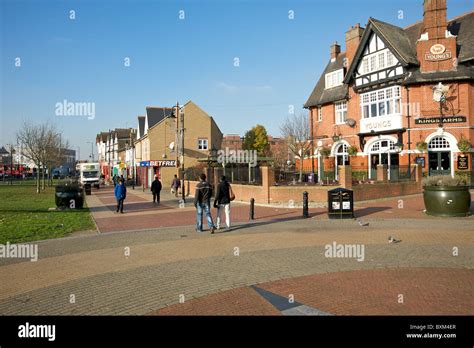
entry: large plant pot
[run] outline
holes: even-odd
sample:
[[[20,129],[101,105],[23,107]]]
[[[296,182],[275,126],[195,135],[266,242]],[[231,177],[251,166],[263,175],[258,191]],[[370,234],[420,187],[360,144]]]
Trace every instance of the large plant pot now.
[[[469,189],[469,186],[425,186],[423,196],[427,214],[436,216],[453,217],[469,215],[471,200]]]

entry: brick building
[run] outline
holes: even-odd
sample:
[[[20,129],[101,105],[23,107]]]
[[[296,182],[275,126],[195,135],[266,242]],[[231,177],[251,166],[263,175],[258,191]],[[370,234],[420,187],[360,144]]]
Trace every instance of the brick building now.
[[[144,187],[149,187],[155,175],[160,178],[164,187],[170,187],[174,175],[179,172],[181,156],[181,138],[180,133],[181,123],[184,118],[184,161],[185,169],[196,166],[200,160],[206,159],[213,149],[217,150],[221,147],[222,133],[213,118],[193,102],[189,101],[180,108],[178,115],[174,112],[173,108],[148,108],[145,116],[139,116],[136,139],[134,143],[135,151],[136,175],[138,184]]]
[[[124,157],[122,153],[131,146],[135,134],[135,130],[131,128],[122,129],[121,127],[107,132],[101,132],[96,135],[96,143],[98,155],[98,159],[101,169],[101,174],[103,174],[108,181],[113,175],[124,175],[124,177],[133,176],[132,172],[126,168],[123,158]]]
[[[377,164],[387,165],[387,169],[419,163],[427,174],[454,174],[473,170],[472,147],[474,140],[474,91],[473,74],[474,52],[474,10],[450,20],[446,19],[446,0],[423,0],[423,20],[404,28],[370,18],[364,29],[358,24],[350,28],[345,35],[345,51],[335,42],[330,48],[330,60],[305,104],[311,120],[314,143],[313,161],[318,172],[333,171],[338,178],[337,165],[350,164],[355,170],[366,170],[368,178],[374,178]],[[330,148],[330,157],[324,158],[319,154],[322,148]],[[459,149],[460,141],[467,145],[467,149]],[[309,168],[311,159],[307,158],[304,166]]]

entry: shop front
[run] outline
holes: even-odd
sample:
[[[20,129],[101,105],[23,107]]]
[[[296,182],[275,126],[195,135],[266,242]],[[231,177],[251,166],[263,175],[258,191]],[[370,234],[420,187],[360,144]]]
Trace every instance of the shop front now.
[[[163,181],[164,179],[169,180],[163,176],[169,176],[168,171],[164,169],[176,168],[176,160],[148,160],[146,161],[141,161],[137,170],[137,179],[138,184],[144,188],[150,188],[155,176],[157,176],[159,180]]]

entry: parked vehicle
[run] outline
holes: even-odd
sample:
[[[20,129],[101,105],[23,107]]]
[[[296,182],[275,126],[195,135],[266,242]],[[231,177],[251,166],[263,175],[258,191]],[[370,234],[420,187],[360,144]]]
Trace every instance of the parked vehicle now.
[[[79,166],[79,179],[81,184],[86,185],[84,184],[89,184],[93,185],[98,188],[99,187],[100,173],[100,164],[98,163],[80,163]]]

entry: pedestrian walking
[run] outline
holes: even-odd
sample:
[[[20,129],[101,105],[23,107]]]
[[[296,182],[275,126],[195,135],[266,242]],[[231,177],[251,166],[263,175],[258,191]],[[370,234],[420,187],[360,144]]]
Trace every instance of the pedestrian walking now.
[[[181,184],[180,180],[175,173],[173,180],[172,181],[171,189],[171,193],[175,195],[176,198],[178,195],[178,191],[181,186]]]
[[[211,235],[215,232],[215,228],[210,211],[210,200],[212,196],[212,188],[210,184],[206,180],[206,175],[201,173],[200,177],[200,181],[197,185],[194,200],[194,205],[198,211],[196,216],[197,220],[196,231],[199,232],[203,232],[202,227],[202,221],[203,213],[205,214],[210,231]]]
[[[160,181],[156,175],[152,183],[151,187],[151,191],[153,195],[153,202],[155,205],[155,200],[157,204],[160,204],[160,194],[162,187],[162,185]]]
[[[124,183],[123,180],[119,179],[117,184],[114,190],[115,197],[117,201],[117,207],[116,212],[119,213],[117,212],[123,213],[124,203],[125,198],[126,200],[126,188]]]
[[[117,176],[118,175],[114,174],[112,179],[114,187],[114,189],[117,185]]]
[[[225,214],[226,231],[231,227],[230,212],[230,202],[234,200],[235,196],[230,185],[227,180],[225,176],[222,176],[218,185],[216,189],[216,193],[214,203],[214,207],[217,208],[217,213],[216,228],[219,230],[221,226],[221,215],[223,209]]]

